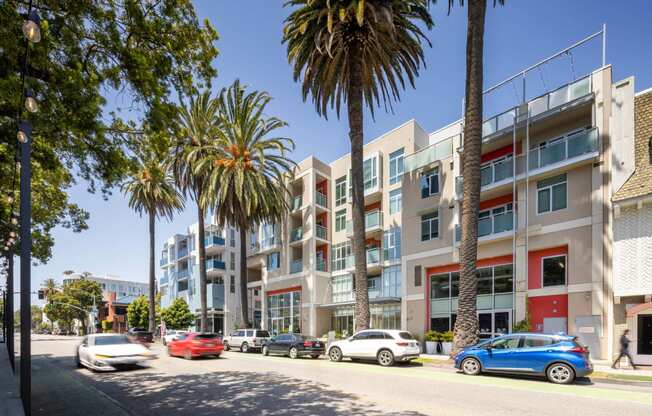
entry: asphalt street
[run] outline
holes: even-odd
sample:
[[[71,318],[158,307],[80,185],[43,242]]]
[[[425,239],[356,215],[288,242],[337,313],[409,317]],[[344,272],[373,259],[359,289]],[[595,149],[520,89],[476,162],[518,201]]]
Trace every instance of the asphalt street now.
[[[287,415],[528,415],[652,415],[652,388],[645,386],[608,384],[584,380],[571,386],[557,386],[541,380],[488,376],[468,377],[449,369],[415,365],[384,368],[374,364],[345,362],[337,363],[307,358],[294,360],[283,357],[267,357],[253,353],[226,352],[220,359],[207,358],[190,361],[167,356],[161,345],[152,348],[160,357],[146,367],[118,372],[98,373],[76,368],[73,359],[78,339],[67,337],[35,336],[33,343],[33,414],[53,416],[64,415]]]

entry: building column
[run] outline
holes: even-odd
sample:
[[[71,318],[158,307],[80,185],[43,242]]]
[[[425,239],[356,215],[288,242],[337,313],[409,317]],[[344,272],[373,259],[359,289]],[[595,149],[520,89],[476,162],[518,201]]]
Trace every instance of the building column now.
[[[527,195],[525,182],[517,183],[517,209],[516,213],[517,227],[515,237],[516,238],[515,251],[513,254],[514,285],[515,289],[514,304],[514,308],[515,314],[513,318],[514,323],[521,321],[526,319],[527,313],[528,272],[527,268],[528,264],[528,253],[526,233],[527,211],[527,203],[526,199]]]

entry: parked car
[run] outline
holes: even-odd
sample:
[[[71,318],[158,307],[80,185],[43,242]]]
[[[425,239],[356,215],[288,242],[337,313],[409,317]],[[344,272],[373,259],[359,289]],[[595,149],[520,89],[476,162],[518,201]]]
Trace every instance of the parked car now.
[[[221,337],[217,334],[211,333],[183,333],[178,335],[176,339],[169,342],[167,348],[168,355],[173,356],[180,356],[190,360],[197,357],[213,355],[219,357],[224,349]]]
[[[177,339],[180,334],[184,334],[188,333],[188,331],[176,330],[167,330],[162,338],[162,342],[164,346],[168,344],[170,342]]]
[[[577,340],[577,337],[565,335],[551,335],[536,333],[517,333],[498,337],[491,340],[487,340],[462,350],[455,358],[455,366],[467,375],[477,375],[483,372],[492,373],[503,373],[543,376],[553,383],[560,384],[570,384],[578,377],[583,377],[592,373],[593,369],[589,356],[589,350]]]
[[[78,367],[85,367],[97,371],[109,371],[124,366],[140,364],[145,361],[157,358],[147,347],[139,343],[134,343],[125,334],[92,334],[84,337],[77,348],[76,363]]]
[[[242,352],[248,352],[251,350],[260,350],[265,343],[270,339],[270,335],[268,331],[259,329],[241,329],[233,331],[229,336],[224,337],[223,342],[226,350],[234,349],[238,349]]]
[[[364,330],[356,333],[349,338],[331,343],[328,347],[328,355],[331,361],[339,362],[344,358],[350,358],[354,361],[359,360],[372,360],[376,361],[383,366],[391,366],[396,362],[406,362],[418,358],[420,353],[420,348],[419,343],[408,331],[394,330]]]
[[[131,340],[135,342],[146,343],[153,343],[153,337],[152,333],[143,328],[135,327],[128,330],[127,335]]]
[[[295,359],[301,356],[310,356],[315,359],[324,353],[325,344],[320,340],[311,336],[299,334],[281,334],[266,341],[262,347],[262,354],[266,356],[270,354],[275,354],[286,355],[291,358]]]

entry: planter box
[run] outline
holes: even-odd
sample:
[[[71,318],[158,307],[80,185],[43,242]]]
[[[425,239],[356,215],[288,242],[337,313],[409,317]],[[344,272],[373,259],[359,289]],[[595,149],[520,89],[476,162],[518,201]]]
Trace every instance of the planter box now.
[[[442,346],[443,352],[442,350],[443,355],[450,355],[450,354],[452,350],[452,342],[442,342]]]
[[[431,341],[426,341],[425,344],[425,353],[428,354],[437,354],[436,345],[437,347],[437,342]]]

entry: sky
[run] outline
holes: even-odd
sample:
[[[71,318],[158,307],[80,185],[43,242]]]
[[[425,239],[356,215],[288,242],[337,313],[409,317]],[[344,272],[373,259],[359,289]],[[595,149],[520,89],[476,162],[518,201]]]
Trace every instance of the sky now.
[[[488,7],[485,34],[485,88],[493,85],[537,62],[601,29],[604,22],[607,26],[607,63],[613,65],[614,81],[635,75],[636,92],[652,87],[652,62],[650,26],[652,8],[647,0],[621,2],[602,0],[565,0],[529,1],[506,0],[504,7]],[[220,52],[214,63],[219,75],[212,84],[214,92],[238,79],[252,88],[269,92],[274,99],[268,109],[268,115],[278,116],[290,124],[282,133],[296,141],[296,150],[292,158],[299,161],[312,154],[326,163],[348,153],[347,118],[338,119],[332,112],[327,120],[318,116],[311,101],[303,102],[299,84],[294,82],[281,39],[284,20],[289,13],[282,0],[196,0],[195,4],[199,17],[210,21],[221,35],[216,45]],[[89,194],[83,182],[69,191],[70,198],[90,213],[89,230],[77,234],[60,227],[54,231],[55,245],[52,258],[47,264],[32,268],[32,288],[39,287],[44,279],[52,277],[61,282],[64,270],[88,271],[98,275],[109,274],[136,281],[146,281],[148,273],[148,237],[146,220],[134,213],[118,190],[106,202],[99,194]],[[415,88],[408,87],[393,106],[393,113],[377,112],[374,120],[365,115],[365,143],[411,119],[415,120],[430,133],[460,118],[465,79],[466,9],[456,7],[447,15],[447,1],[441,0],[431,8],[435,26],[428,34],[433,46],[425,50],[426,67],[422,69]],[[594,40],[571,57],[565,56],[530,74],[527,80],[527,95],[531,97],[570,81],[574,75],[579,78],[601,65],[601,40]],[[190,202],[184,212],[176,216],[172,222],[161,221],[157,225],[157,255],[166,237],[183,230],[196,219],[196,207]],[[516,104],[519,86],[510,84],[485,99],[488,117]],[[124,106],[124,98],[109,97],[109,108]]]

